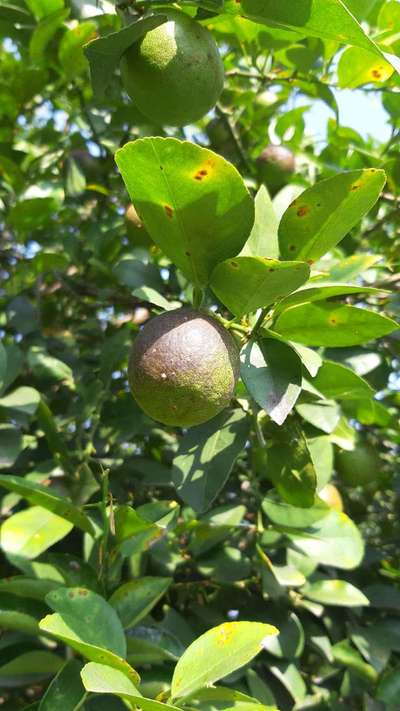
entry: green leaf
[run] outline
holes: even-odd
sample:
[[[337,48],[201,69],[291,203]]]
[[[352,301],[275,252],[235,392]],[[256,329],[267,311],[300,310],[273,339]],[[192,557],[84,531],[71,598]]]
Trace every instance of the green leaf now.
[[[307,444],[309,449],[316,473],[317,479],[317,490],[319,491],[330,481],[333,471],[333,446],[330,438],[326,436],[318,436],[307,440]]]
[[[338,73],[339,87],[347,89],[354,89],[364,84],[385,82],[392,76],[394,69],[392,65],[384,59],[369,51],[354,47],[348,47],[341,56],[338,65]]]
[[[39,626],[39,620],[46,610],[45,606],[33,600],[26,600],[11,594],[0,592],[0,624],[3,629],[16,630],[31,635],[37,635],[40,633]]]
[[[209,150],[190,143],[170,138],[145,138],[127,144],[117,152],[115,158],[132,201],[152,239],[195,285],[202,287],[208,283],[211,273],[217,264],[239,253],[250,233],[254,218],[254,204],[237,170],[223,158]]]
[[[122,672],[105,665],[91,662],[86,664],[81,673],[82,680],[86,690],[93,693],[110,694],[116,695],[130,702],[130,706],[134,708],[138,707],[146,711],[166,711],[171,710],[178,711],[177,707],[151,699],[143,697],[139,691],[129,679]]]
[[[329,514],[330,509],[321,499],[316,499],[314,506],[306,509],[297,507],[280,500],[272,494],[268,494],[262,501],[262,509],[270,520],[275,524],[279,526],[298,528],[307,528],[323,518]]]
[[[108,650],[122,657],[126,656],[126,644],[125,637],[121,623],[115,610],[98,594],[84,588],[66,588],[62,587],[49,593],[46,597],[47,604],[67,622],[76,631],[85,636],[90,643]]]
[[[63,0],[27,0],[26,3],[29,8],[36,19],[40,20],[44,17],[50,15],[65,6]]]
[[[229,309],[233,314],[240,317],[248,313],[254,312],[259,308],[268,306],[289,293],[295,290],[308,280],[310,271],[307,264],[300,262],[281,262],[260,257],[246,256],[240,256],[233,259],[227,260],[217,266],[212,273],[210,285],[215,294]]]
[[[109,604],[115,609],[124,627],[125,628],[134,627],[140,620],[144,618],[163,596],[166,592],[171,584],[172,578],[150,577],[143,577],[124,584],[115,591],[109,600]]]
[[[21,687],[41,682],[58,672],[64,661],[58,656],[51,652],[40,650],[36,650],[27,652],[13,659],[0,667],[0,685],[2,688]]]
[[[48,487],[20,477],[9,475],[0,475],[0,486],[10,491],[15,492],[34,505],[39,506],[50,511],[88,533],[94,536],[94,531],[92,523],[86,514],[66,499],[53,491]]]
[[[295,351],[285,343],[272,339],[263,339],[256,343],[250,340],[242,350],[240,355],[241,361],[241,376],[248,390],[255,401],[271,418],[277,425],[282,425],[293,408],[300,394],[302,381],[301,362]]]
[[[279,240],[282,256],[286,259],[297,259],[314,262],[339,243],[347,234],[375,204],[386,182],[384,170],[366,169],[340,174],[320,182],[304,191],[289,207],[283,216],[279,228]]]
[[[255,219],[251,233],[242,250],[241,256],[266,257],[272,259],[279,259],[278,229],[279,223],[275,213],[271,198],[265,185],[262,185],[257,192],[255,199]]]
[[[299,706],[305,699],[306,695],[306,686],[302,676],[297,666],[291,662],[279,662],[270,667],[271,673],[279,680]]]
[[[379,682],[377,690],[377,699],[384,702],[388,711],[397,711],[400,694],[400,666],[386,673]]]
[[[293,30],[301,34],[356,46],[367,50],[381,56],[385,56],[373,41],[365,33],[360,25],[341,0],[297,0],[295,6],[291,0],[241,0],[241,8],[243,13],[250,18],[258,22],[275,25]],[[393,64],[398,72],[400,66],[396,61],[396,57],[391,55],[387,57]]]
[[[273,482],[277,490],[284,500],[294,506],[307,508],[313,506],[317,483],[315,470],[303,431],[294,419],[290,419],[281,427],[274,427],[273,433],[274,435],[273,446],[267,450],[267,475]],[[290,441],[290,448],[287,447]]]
[[[84,52],[89,62],[91,78],[94,93],[96,98],[100,100],[107,99],[107,90],[113,78],[113,75],[119,64],[121,58],[124,53],[132,44],[136,42],[146,33],[163,23],[166,19],[165,15],[157,14],[137,21],[132,23],[118,31],[102,37],[99,37],[89,42],[84,48]]]
[[[86,695],[86,693],[81,680],[80,673],[83,665],[79,660],[72,659],[65,663],[48,687],[40,702],[39,711],[75,711],[82,702]]]
[[[237,457],[244,447],[248,433],[248,424],[246,415],[239,409],[232,412],[224,412],[205,424],[191,428],[181,439],[173,468],[173,480],[180,497],[189,505],[199,512],[206,511],[225,483]]]
[[[89,660],[105,664],[119,670],[135,683],[139,681],[138,673],[123,659],[126,653],[126,642],[123,628],[115,610],[101,597],[95,593],[83,588],[60,588],[48,594],[46,599],[49,605],[58,611],[53,614],[48,615],[39,622],[40,629],[60,640]]]
[[[312,583],[308,583],[301,591],[304,596],[312,600],[320,603],[324,605],[331,605],[352,607],[369,606],[369,600],[360,590],[350,583],[340,580],[328,579],[330,580],[319,580]]]
[[[25,598],[29,598],[40,601],[44,600],[45,596],[52,590],[60,586],[61,583],[54,580],[38,579],[20,575],[16,575],[11,577],[0,579],[0,592],[10,593]]]
[[[65,363],[59,359],[48,354],[44,349],[37,346],[33,346],[28,353],[28,364],[37,377],[55,381],[64,381],[67,386],[73,387],[74,383],[73,374],[71,368]]]
[[[0,468],[6,468],[12,466],[22,450],[24,449],[23,439],[19,430],[12,426],[0,424]]]
[[[9,555],[31,559],[35,558],[69,533],[73,527],[72,523],[39,506],[34,506],[10,516],[2,525],[0,535],[0,545],[3,551]]]
[[[319,429],[328,434],[332,433],[338,424],[340,419],[340,409],[335,402],[327,401],[323,401],[316,403],[306,403],[297,405],[296,410],[301,417],[307,422],[311,424],[316,428]]]
[[[43,18],[34,30],[29,43],[29,51],[30,57],[33,63],[39,63],[45,60],[45,50],[58,29],[68,17],[70,13],[70,9],[64,9],[62,6],[61,8]]]
[[[371,665],[365,663],[358,651],[354,649],[349,640],[345,639],[332,646],[332,652],[334,660],[337,664],[343,665],[348,671],[349,669],[368,683],[375,683],[377,679],[377,674]]]
[[[279,658],[292,659],[300,657],[303,653],[305,641],[305,635],[303,627],[300,620],[296,614],[292,612],[286,618],[282,624],[279,624],[279,633],[276,637],[272,637],[267,640],[265,644],[265,650]]]
[[[7,353],[1,341],[0,342],[0,393],[3,388],[6,376],[7,370]]]
[[[325,397],[340,400],[367,398],[373,396],[374,392],[369,383],[358,375],[352,370],[341,364],[331,361],[324,361],[323,365],[314,379],[313,384]]]
[[[2,407],[29,415],[33,415],[36,411],[40,400],[40,393],[35,389],[30,387],[22,386],[0,399],[0,408]]]
[[[174,699],[188,696],[201,688],[212,684],[248,663],[252,658],[262,650],[264,638],[277,634],[278,630],[270,625],[253,622],[230,622],[215,627],[199,637],[189,646],[176,665],[173,676],[171,687],[171,694]]]
[[[364,555],[364,545],[359,530],[350,518],[345,514],[331,509],[328,515],[312,524],[309,528],[293,533],[286,532],[295,547],[316,562],[325,565],[330,565],[343,569],[353,569],[359,565]]]
[[[390,318],[369,310],[346,305],[326,303],[308,304],[292,307],[280,315],[274,326],[274,331],[286,338],[306,345],[321,346],[343,347],[361,344],[373,339],[379,338],[392,332],[398,328],[398,324]]]
[[[284,298],[276,307],[276,313],[279,313],[290,306],[318,301],[324,301],[331,298],[339,296],[343,296],[360,293],[373,294],[383,293],[378,289],[362,285],[344,284],[337,284],[329,282],[322,282],[318,281],[309,283],[294,293]]]
[[[88,41],[96,36],[97,32],[97,27],[94,21],[87,20],[68,30],[63,36],[59,44],[58,57],[66,77],[70,80],[74,80],[79,75],[84,73],[87,68],[87,62],[83,52],[83,47]]]

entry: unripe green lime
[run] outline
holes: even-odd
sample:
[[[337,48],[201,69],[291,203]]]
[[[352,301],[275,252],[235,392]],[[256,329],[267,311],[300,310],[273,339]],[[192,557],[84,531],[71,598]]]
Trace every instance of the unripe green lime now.
[[[257,161],[258,171],[260,180],[265,183],[268,188],[273,192],[277,191],[286,184],[288,180],[295,170],[295,159],[293,153],[287,147],[270,144],[261,153]]]
[[[130,47],[124,54],[121,61],[121,70],[122,80],[126,90],[141,112],[154,122],[161,125],[182,126],[196,121],[204,116],[217,102],[223,87],[224,75],[223,64],[218,52],[217,46],[210,32],[185,14],[175,10],[162,10],[169,20],[146,33],[142,39]]]
[[[342,481],[349,486],[359,486],[371,484],[379,478],[381,466],[379,456],[373,447],[366,443],[361,443],[356,445],[354,449],[349,451],[341,450],[336,454],[336,469]]]
[[[154,419],[168,425],[187,427],[203,423],[217,415],[229,404],[233,396],[239,372],[239,353],[236,343],[230,333],[212,317],[188,308],[166,312],[150,320],[135,339],[130,356],[128,374],[132,394],[145,413]]]

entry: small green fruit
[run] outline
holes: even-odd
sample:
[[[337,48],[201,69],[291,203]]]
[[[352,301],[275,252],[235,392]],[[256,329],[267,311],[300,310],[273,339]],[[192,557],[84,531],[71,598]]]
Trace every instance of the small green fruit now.
[[[144,37],[125,52],[121,61],[121,70],[122,80],[126,90],[141,112],[152,121],[161,125],[182,126],[199,120],[216,104],[222,91],[224,78],[223,64],[218,52],[217,46],[210,32],[190,17],[176,10],[162,10],[169,20],[165,23],[146,33]]]
[[[132,394],[145,413],[154,419],[168,425],[187,427],[203,423],[214,417],[229,404],[233,396],[239,372],[239,353],[236,343],[228,331],[212,317],[188,308],[184,308],[164,313],[150,320],[135,339],[130,356],[128,374]]]
[[[295,170],[295,159],[293,153],[287,147],[270,144],[261,153],[257,161],[258,171],[260,180],[265,183],[268,188],[273,192],[277,191],[286,184],[288,180]]]
[[[377,481],[380,475],[381,463],[378,455],[374,448],[370,445],[365,443],[360,443],[351,451],[339,450],[336,456],[336,469],[342,481],[349,486],[353,487],[367,485]]]

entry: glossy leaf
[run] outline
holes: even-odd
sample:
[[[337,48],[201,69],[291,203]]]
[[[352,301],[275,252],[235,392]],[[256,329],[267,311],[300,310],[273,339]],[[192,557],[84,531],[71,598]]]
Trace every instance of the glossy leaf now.
[[[248,424],[246,416],[240,410],[236,410],[232,413],[225,412],[203,425],[191,428],[183,437],[179,445],[178,451],[174,460],[173,479],[180,497],[197,511],[202,512],[208,508],[226,481],[237,457],[243,448],[248,434]]]
[[[80,673],[83,665],[80,661],[72,659],[63,666],[48,687],[40,702],[39,711],[75,711],[86,696],[86,693],[81,680]]]
[[[265,257],[271,259],[279,259],[278,227],[279,223],[270,197],[266,187],[263,184],[258,191],[255,200],[255,220],[250,235],[241,252],[241,256]]]
[[[199,637],[190,645],[178,662],[175,668],[171,688],[171,694],[174,699],[185,697],[205,686],[212,684],[248,663],[263,647],[263,640],[271,635],[278,634],[276,628],[270,625],[252,622],[231,622],[215,627]]]
[[[358,528],[346,514],[331,510],[329,514],[314,523],[309,527],[295,533],[287,533],[294,546],[311,559],[323,565],[330,565],[342,569],[353,569],[359,565],[364,555],[364,544]]]
[[[313,506],[317,482],[314,467],[304,434],[295,420],[287,420],[284,427],[274,429],[274,445],[267,450],[267,476],[271,479],[282,498],[288,503],[294,506],[307,508]],[[292,443],[290,448],[286,447],[288,442]]]
[[[329,507],[321,500],[317,499],[314,506],[305,509],[290,505],[284,501],[279,500],[275,495],[269,494],[263,499],[262,504],[263,510],[269,519],[275,524],[281,526],[297,528],[307,528],[328,515],[330,511]]]
[[[116,153],[116,161],[132,200],[152,239],[195,285],[202,287],[208,283],[211,274],[216,265],[240,252],[251,230],[254,217],[254,205],[241,177],[232,165],[211,151],[193,144],[170,138],[146,138],[127,144]]]
[[[323,395],[329,399],[345,400],[350,399],[367,398],[373,396],[374,391],[367,381],[359,376],[352,370],[341,364],[331,361],[325,361],[317,375],[313,380],[313,384]]]
[[[384,56],[377,46],[367,35],[343,2],[339,0],[298,0],[294,6],[291,0],[241,0],[241,10],[247,16],[259,22],[275,25],[293,30],[301,34],[328,40],[332,40],[336,43],[344,43],[357,46],[379,55]],[[388,58],[399,72],[400,65],[391,54]]]
[[[291,306],[318,301],[322,301],[339,296],[343,296],[360,293],[371,294],[376,294],[383,293],[378,289],[364,285],[342,284],[337,284],[329,282],[318,282],[310,282],[294,293],[287,296],[277,305],[277,314]]]
[[[29,416],[33,415],[35,413],[40,401],[40,394],[36,389],[29,387],[22,386],[7,395],[0,398],[0,408],[4,408],[25,414]]]
[[[90,643],[109,650],[122,657],[126,655],[126,647],[125,636],[118,616],[114,609],[98,594],[84,588],[67,588],[63,587],[49,593],[46,597],[47,604],[66,621],[76,631],[83,634],[90,635],[91,639]]]
[[[257,343],[250,340],[241,351],[241,376],[250,394],[257,403],[271,418],[277,425],[282,425],[293,408],[300,394],[302,378],[301,369],[301,362],[295,351],[285,343],[272,339],[262,339]]]
[[[133,627],[150,612],[150,611],[167,591],[172,581],[170,578],[159,578],[150,576],[141,578],[124,584],[115,591],[109,600],[109,604],[115,609],[124,627],[124,628]]]
[[[42,682],[54,674],[58,672],[64,661],[57,655],[48,651],[37,649],[34,651],[29,651],[19,655],[7,663],[0,666],[0,684],[2,688],[18,687]]]
[[[341,88],[352,89],[356,88],[364,84],[375,83],[379,84],[389,79],[392,75],[394,70],[391,64],[371,52],[359,48],[349,47],[345,51],[341,56],[338,66],[338,74],[339,84]]]
[[[4,468],[12,466],[20,453],[24,448],[23,440],[20,431],[13,426],[2,424],[0,426],[0,468]]]
[[[330,580],[319,580],[313,583],[309,583],[302,589],[302,593],[308,598],[324,605],[333,605],[351,607],[356,606],[356,607],[369,605],[369,600],[365,595],[352,584],[342,580],[328,579]]]
[[[279,242],[283,258],[315,261],[339,243],[347,234],[375,204],[385,184],[386,178],[384,171],[373,169],[343,173],[318,183],[305,191],[292,203],[282,218],[279,229]]]
[[[259,308],[268,306],[299,287],[309,278],[309,268],[307,264],[300,262],[280,262],[275,260],[251,256],[240,256],[233,259],[227,260],[217,266],[214,270],[211,277],[211,287],[220,300],[227,306],[232,313],[239,317],[255,311]]]
[[[11,475],[0,475],[0,486],[6,489],[17,493],[31,503],[50,511],[88,533],[93,535],[94,531],[91,521],[83,512],[67,500],[57,494],[48,487],[23,478]]]
[[[33,506],[11,516],[2,524],[0,535],[0,545],[3,551],[9,555],[30,559],[34,559],[55,543],[65,537],[73,527],[72,523],[39,506]]]
[[[321,302],[317,304],[308,304],[292,307],[280,315],[274,326],[275,331],[288,339],[311,346],[322,346],[343,347],[361,344],[388,334],[396,330],[398,326],[395,321],[385,316],[369,310],[346,305],[340,305]]]
[[[377,690],[377,699],[384,702],[388,711],[395,711],[398,706],[398,702],[400,693],[400,667],[399,667],[387,672],[379,682]]]
[[[177,710],[174,706],[151,699],[144,698],[131,680],[118,670],[102,664],[90,662],[82,669],[81,675],[83,683],[87,691],[94,693],[113,694],[121,697],[129,702],[132,708],[138,707],[146,711],[159,711],[173,709]]]
[[[45,606],[38,602],[29,599],[25,600],[11,594],[4,592],[0,592],[0,624],[3,629],[8,630],[17,630],[26,634],[33,635],[38,635],[40,631],[38,625],[41,616],[46,610]]]

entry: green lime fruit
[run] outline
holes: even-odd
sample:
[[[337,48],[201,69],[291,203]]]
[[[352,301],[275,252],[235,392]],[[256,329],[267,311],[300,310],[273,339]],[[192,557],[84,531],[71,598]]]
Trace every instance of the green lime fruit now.
[[[223,64],[216,44],[210,32],[190,17],[176,10],[162,10],[168,19],[165,23],[146,33],[142,39],[130,47],[123,55],[121,61],[121,70],[122,80],[127,92],[142,113],[154,122],[161,125],[182,126],[199,120],[216,104],[223,88],[224,76]]]
[[[371,445],[364,443],[360,443],[352,450],[340,450],[336,455],[336,469],[343,483],[351,487],[367,485],[376,482],[380,474],[381,464],[379,456],[376,451]]]
[[[285,185],[290,177],[295,172],[295,159],[293,153],[287,147],[269,144],[262,152],[257,160],[258,173],[260,179],[271,191],[275,192]]]
[[[145,413],[154,419],[168,425],[187,427],[200,424],[212,418],[228,406],[233,396],[239,373],[239,353],[237,345],[230,333],[212,317],[189,308],[183,308],[167,312],[150,320],[135,339],[129,360],[128,377],[133,396]]]
[[[320,491],[318,495],[329,507],[341,512],[343,511],[343,501],[340,493],[336,487],[332,484],[326,484],[324,488]]]

